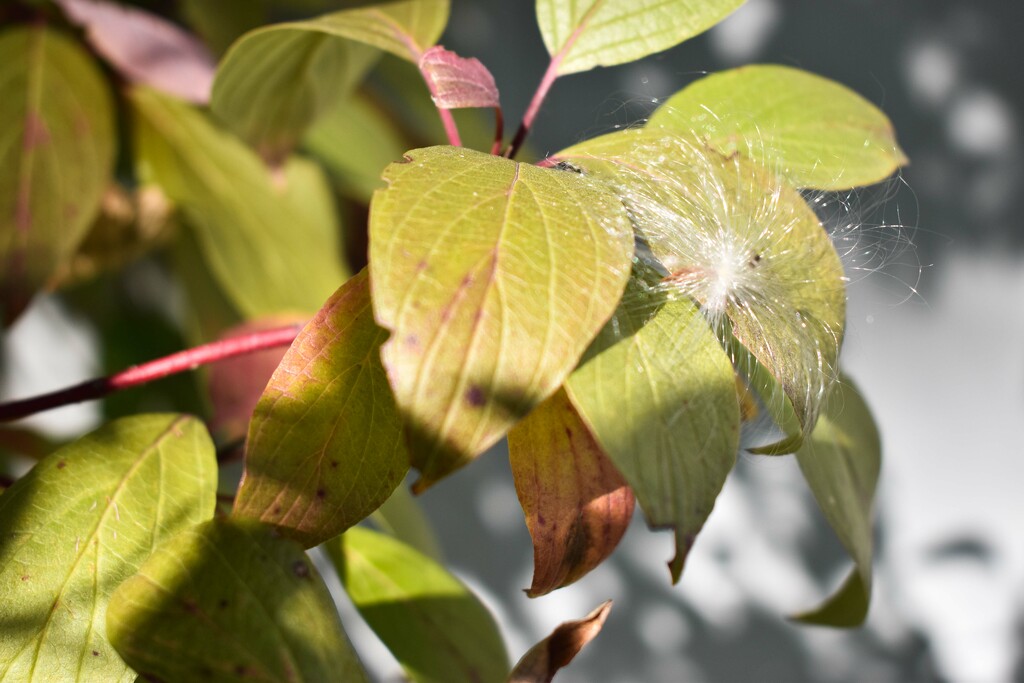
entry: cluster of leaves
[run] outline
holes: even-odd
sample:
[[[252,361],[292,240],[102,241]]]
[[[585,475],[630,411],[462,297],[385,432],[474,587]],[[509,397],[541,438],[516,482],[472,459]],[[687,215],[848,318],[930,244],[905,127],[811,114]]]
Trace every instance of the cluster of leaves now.
[[[798,189],[840,190],[882,180],[904,162],[888,122],[874,106],[837,84],[784,66],[752,66],[702,78],[667,101],[644,127],[589,140],[532,165],[513,160],[549,86],[560,76],[635,60],[687,40],[729,15],[743,0],[537,0],[537,18],[552,61],[518,135],[503,149],[498,91],[485,67],[436,45],[448,19],[448,0],[397,0],[263,25],[295,3],[181,1],[181,17],[203,40],[149,13],[93,0],[56,0],[11,12],[32,20],[0,31],[4,91],[0,235],[0,311],[9,326],[40,289],[69,288],[154,250],[190,303],[181,335],[197,342],[309,318],[287,353],[231,361],[206,377],[215,412],[207,424],[222,443],[245,436],[244,474],[238,487],[219,483],[231,506],[218,506],[219,462],[207,425],[176,413],[124,417],[44,457],[0,496],[0,679],[151,680],[363,680],[330,596],[304,549],[322,545],[355,605],[415,681],[547,681],[601,628],[609,605],[554,632],[509,672],[504,647],[489,613],[435,558],[402,483],[411,467],[420,472],[413,491],[423,491],[507,437],[515,483],[535,549],[534,597],[580,579],[614,551],[638,501],[649,524],[675,532],[674,581],[736,458],[743,426],[769,416],[776,433],[750,452],[795,454],[822,509],[856,563],[838,594],[802,620],[848,626],[862,621],[870,594],[872,501],[879,462],[878,436],[863,401],[837,368],[846,300],[842,267],[823,227]],[[452,109],[494,108],[498,125],[492,142],[482,121]],[[460,147],[459,126],[468,136],[491,153]],[[443,133],[451,144],[406,150]],[[387,534],[354,526],[371,517]],[[368,206],[368,257],[360,248]]]

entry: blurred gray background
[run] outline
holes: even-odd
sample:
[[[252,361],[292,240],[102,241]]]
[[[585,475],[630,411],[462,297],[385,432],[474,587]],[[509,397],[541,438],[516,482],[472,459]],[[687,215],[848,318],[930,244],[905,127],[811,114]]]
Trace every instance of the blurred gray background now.
[[[639,516],[614,557],[576,585],[531,601],[521,591],[530,584],[533,557],[502,446],[421,497],[452,565],[496,609],[515,659],[562,620],[580,617],[608,597],[617,602],[604,631],[557,680],[566,683],[789,681],[943,681],[1000,683],[1024,679],[1024,448],[1024,231],[1017,202],[1024,198],[1022,142],[1024,4],[1017,0],[750,0],[733,17],[703,36],[643,62],[566,77],[555,84],[530,140],[539,155],[644,118],[654,105],[703,74],[755,61],[798,66],[842,82],[881,107],[891,118],[911,163],[897,180],[844,197],[860,225],[838,244],[852,279],[844,363],[876,413],[884,439],[884,462],[879,494],[875,596],[867,626],[855,631],[792,626],[784,616],[814,605],[840,580],[849,562],[826,527],[792,458],[741,457],[675,588],[670,585],[666,562],[673,551],[669,534],[648,532]],[[497,77],[508,125],[514,128],[548,61],[528,1],[454,0],[449,48],[481,59]],[[85,326],[62,314],[57,303],[43,297],[12,333],[1,394],[25,395],[40,376],[61,384],[94,374],[96,340]],[[36,419],[57,433],[77,434],[96,420],[95,408],[66,408]],[[352,636],[370,651],[369,660],[381,680],[396,680],[395,667],[357,624]],[[61,354],[32,353],[39,332],[62,340]]]

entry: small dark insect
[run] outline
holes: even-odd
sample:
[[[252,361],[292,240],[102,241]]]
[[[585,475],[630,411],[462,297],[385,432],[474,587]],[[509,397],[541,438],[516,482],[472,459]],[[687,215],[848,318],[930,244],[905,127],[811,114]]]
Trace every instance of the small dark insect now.
[[[759,253],[755,253],[750,259],[747,265],[751,268],[755,268],[760,262],[763,256]]]
[[[576,166],[568,162],[564,161],[559,161],[553,167],[559,170],[573,172],[581,175],[583,174],[583,170]]]

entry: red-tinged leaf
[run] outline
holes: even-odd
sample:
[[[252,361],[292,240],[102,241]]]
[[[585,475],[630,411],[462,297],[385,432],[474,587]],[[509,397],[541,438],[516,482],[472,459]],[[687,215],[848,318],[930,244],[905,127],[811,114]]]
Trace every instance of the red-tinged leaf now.
[[[554,630],[552,634],[529,650],[519,661],[509,676],[508,683],[549,683],[558,670],[568,665],[584,646],[598,635],[611,609],[612,601],[608,600],[582,619],[563,623]]]
[[[564,389],[561,389],[509,432],[508,438],[511,464],[517,492],[534,545],[534,578],[527,596],[536,597],[574,582],[601,563],[615,548],[629,525],[635,504],[632,491],[594,438],[570,401]]]
[[[90,55],[69,36],[42,26],[5,28],[0,34],[0,79],[4,100],[0,112],[0,301],[0,325],[11,323],[31,299],[74,254],[98,211],[103,193],[110,181],[116,148],[113,109],[107,84]]]
[[[214,59],[202,42],[173,24],[149,12],[99,0],[56,0],[68,17],[86,30],[86,37],[95,50],[130,82],[147,85],[190,102],[204,104],[209,101],[216,65]]]
[[[337,535],[377,509],[399,485],[408,469],[401,422],[380,360],[379,347],[388,334],[374,323],[365,270],[342,286],[300,333],[274,373],[255,410],[249,429],[245,469],[232,515],[273,524],[309,548]]]
[[[208,388],[212,414],[209,426],[212,432],[224,442],[245,436],[254,410],[272,375],[287,352],[287,347],[276,347],[232,358],[211,365],[208,376]],[[268,317],[238,325],[224,332],[219,339],[239,337],[288,325],[300,325],[307,321],[306,317],[292,315]]]
[[[420,59],[419,66],[431,91],[432,98],[437,106],[444,109],[473,108],[496,108],[500,107],[498,90],[492,74],[477,58],[463,58],[439,45],[428,49]]]

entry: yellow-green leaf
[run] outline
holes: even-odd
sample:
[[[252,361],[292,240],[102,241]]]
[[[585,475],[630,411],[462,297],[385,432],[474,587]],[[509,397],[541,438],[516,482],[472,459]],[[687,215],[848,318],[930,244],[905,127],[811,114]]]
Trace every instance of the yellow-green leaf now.
[[[374,191],[385,186],[380,176],[387,164],[402,158],[402,154],[409,146],[397,123],[384,111],[364,96],[353,95],[333,108],[308,130],[302,146],[322,162],[345,195],[368,205]]]
[[[72,256],[97,213],[102,195],[111,179],[115,147],[112,106],[107,86],[88,53],[66,36],[41,26],[9,28],[0,33],[0,73],[4,94],[0,115],[0,242],[0,324],[10,323],[58,268]]]
[[[647,126],[672,130],[684,135],[695,135],[706,144],[726,156],[739,153],[754,159],[798,187],[838,190],[875,183],[887,177],[908,161],[896,141],[892,125],[883,112],[858,94],[838,83],[802,70],[778,65],[752,65],[710,75],[695,82],[666,101],[651,117]]]
[[[598,66],[611,66],[636,60],[667,49],[701,33],[720,21],[743,4],[744,0],[580,0],[569,2],[562,0],[536,0],[537,18],[545,45],[557,66],[557,73],[561,75],[585,71]]]
[[[105,618],[110,598],[116,587],[138,569],[156,546],[182,530],[210,518],[214,510],[217,475],[214,447],[202,424],[190,417],[174,415],[145,415],[117,420],[46,457],[27,475],[0,496],[0,614],[0,681],[22,683],[33,681],[133,681],[136,677],[109,644]]]
[[[559,389],[553,396],[536,408],[508,433],[509,456],[517,493],[533,543],[534,553],[534,575],[527,596],[537,597],[574,582],[596,567],[612,553],[629,525],[635,505],[633,493],[580,417],[563,389]]]
[[[375,317],[392,335],[381,350],[388,377],[406,419],[412,463],[421,470],[420,490],[461,466],[499,440],[518,419],[556,390],[577,362],[585,348],[615,308],[629,274],[634,241],[624,209],[616,197],[577,173],[534,167],[482,153],[449,147],[435,147],[408,152],[405,162],[391,165],[384,173],[390,187],[375,194],[370,214],[370,272]]]
[[[839,257],[816,215],[800,195],[762,166],[736,155],[725,156],[688,136],[657,129],[638,129],[608,135],[582,143],[557,155],[608,181],[624,199],[638,232],[668,274],[663,283],[666,290],[695,299],[724,342],[730,345],[738,368],[751,379],[779,426],[793,429],[782,442],[790,452],[799,446],[800,437],[811,430],[827,391],[837,375],[837,360],[845,322],[845,279]],[[779,452],[780,444],[762,447],[764,451]]]
[[[881,463],[880,438],[869,409],[854,385],[844,377],[833,387],[820,418],[810,437],[796,455],[801,469],[825,517],[854,561],[854,569],[835,594],[814,610],[793,617],[799,621],[822,625],[849,627],[861,625],[867,614],[871,592],[872,568],[872,513],[874,496]]]
[[[672,297],[637,278],[632,281],[620,306],[566,384],[570,398],[599,443],[629,483],[651,527],[673,529],[676,540],[676,555],[669,564],[673,580],[677,582],[694,539],[706,520],[737,456],[739,433],[739,408],[732,365],[707,322],[695,305],[686,296]]]
[[[257,523],[232,520],[217,520],[187,530],[160,546],[140,570],[115,591],[107,615],[107,627],[116,650],[145,680],[235,683],[241,680],[316,683],[327,681],[366,682],[367,678],[344,633],[333,601],[310,559],[296,543]]]
[[[328,543],[325,548],[334,561],[347,592],[362,616],[390,650],[414,683],[496,683],[504,681],[508,671],[507,654],[493,617],[482,603],[456,578],[441,565],[392,537],[355,526],[339,538]]]
[[[284,169],[283,177],[274,178],[255,155],[231,135],[217,128],[196,109],[150,90],[140,89],[131,92],[131,100],[136,116],[136,143],[142,177],[159,185],[180,208],[189,226],[194,228],[204,256],[223,289],[245,316],[253,317],[289,311],[314,312],[347,277],[341,266],[338,230],[331,197],[321,170],[311,163],[294,160]]]
[[[247,33],[232,46],[219,67],[213,89],[211,105],[214,112],[269,161],[277,162],[286,157],[307,128],[339,101],[365,74],[377,58],[378,50],[384,50],[417,64],[422,53],[438,39],[447,22],[449,0],[402,0],[335,12],[312,19],[266,26]]]
[[[401,423],[379,356],[379,347],[387,335],[373,320],[365,270],[341,287],[301,332],[278,366],[258,403],[249,430],[244,476],[236,498],[233,516],[271,523],[309,547],[330,539],[375,511],[401,482],[409,467]]]

